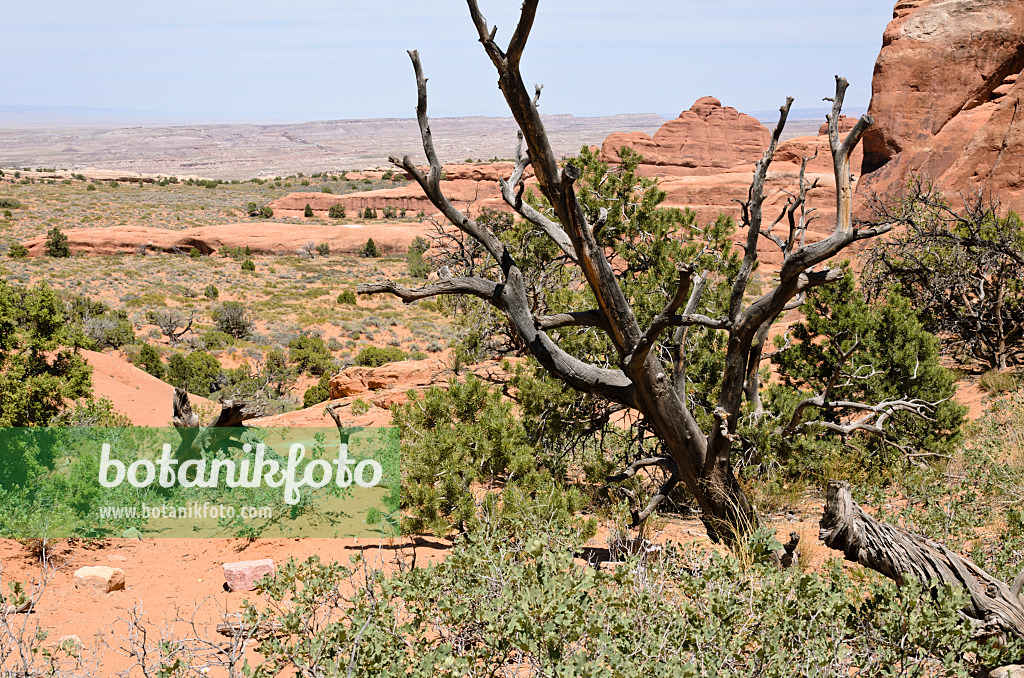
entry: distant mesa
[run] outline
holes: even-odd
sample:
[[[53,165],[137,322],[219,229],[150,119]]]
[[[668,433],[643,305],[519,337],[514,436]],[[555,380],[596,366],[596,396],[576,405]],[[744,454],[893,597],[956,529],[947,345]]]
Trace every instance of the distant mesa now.
[[[707,96],[699,99],[687,110],[682,112],[676,119],[666,122],[652,137],[643,132],[615,133],[606,138],[601,149],[601,161],[615,163],[620,162],[619,149],[625,145],[645,156],[641,173],[647,176],[683,176],[708,175],[748,163],[753,164],[762,154],[770,139],[770,131],[756,119],[733,108],[724,106],[714,97]]]

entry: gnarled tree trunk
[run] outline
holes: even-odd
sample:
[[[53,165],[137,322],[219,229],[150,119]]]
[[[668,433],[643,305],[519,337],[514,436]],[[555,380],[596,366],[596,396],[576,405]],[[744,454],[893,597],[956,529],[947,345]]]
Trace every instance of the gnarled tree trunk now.
[[[1021,587],[1024,582],[1024,571],[1011,585],[994,578],[971,561],[952,552],[943,545],[902,528],[879,521],[868,515],[852,498],[850,484],[833,480],[829,485],[820,530],[820,538],[829,547],[843,552],[846,559],[881,573],[900,584],[916,580],[927,586],[937,582],[965,589],[972,601],[962,612],[977,623],[979,635],[992,635],[1005,632],[1024,639],[1024,601],[1020,598]]]

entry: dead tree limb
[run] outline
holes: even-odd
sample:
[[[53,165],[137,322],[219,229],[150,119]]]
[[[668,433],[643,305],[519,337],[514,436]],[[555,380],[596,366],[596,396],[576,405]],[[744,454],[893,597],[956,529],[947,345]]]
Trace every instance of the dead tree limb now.
[[[952,552],[943,545],[902,528],[879,521],[868,515],[852,498],[850,484],[833,480],[828,487],[826,503],[820,525],[820,539],[829,547],[843,552],[846,559],[878,572],[902,585],[914,579],[926,586],[945,584],[966,590],[972,600],[963,613],[978,624],[977,634],[982,635],[1009,633],[1024,639],[1024,603],[1019,594],[1024,579],[1020,577],[1011,585],[993,577],[972,562]]]
[[[172,402],[173,406],[172,422],[181,439],[174,457],[180,460],[199,459],[205,450],[215,449],[225,444],[238,446],[242,445],[236,440],[237,430],[245,426],[244,421],[255,417],[255,413],[249,412],[245,402],[229,400],[223,403],[220,411],[214,421],[204,427],[191,407],[188,392],[180,388],[175,388]]]

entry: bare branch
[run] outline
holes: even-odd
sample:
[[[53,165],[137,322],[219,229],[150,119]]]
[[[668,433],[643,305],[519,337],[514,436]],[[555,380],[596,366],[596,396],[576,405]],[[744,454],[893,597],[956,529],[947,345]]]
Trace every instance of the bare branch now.
[[[642,524],[667,497],[680,481],[678,464],[669,457],[652,457],[642,459],[635,462],[618,474],[606,477],[606,483],[618,483],[633,477],[642,468],[653,466],[660,466],[670,473],[669,477],[662,485],[643,510],[631,510],[631,527],[637,527]]]
[[[389,281],[384,283],[366,283],[358,285],[356,290],[358,294],[388,293],[398,297],[406,304],[422,299],[443,295],[454,295],[467,294],[484,300],[500,309],[505,310],[505,304],[501,297],[502,285],[493,281],[477,277],[452,277],[422,286],[418,288],[408,288]]]

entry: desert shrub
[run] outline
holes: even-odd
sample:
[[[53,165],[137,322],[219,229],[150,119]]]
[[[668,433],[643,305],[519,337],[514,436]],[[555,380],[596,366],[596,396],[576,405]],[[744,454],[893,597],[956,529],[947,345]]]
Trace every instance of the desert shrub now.
[[[8,253],[8,257],[13,259],[26,258],[29,254],[28,248],[19,243],[14,243],[9,248]]]
[[[97,190],[96,185],[92,183],[90,183],[85,186],[86,191],[93,191]]]
[[[308,203],[305,205],[304,212],[304,217],[309,218],[314,216],[314,213],[310,205]]]
[[[222,302],[220,307],[213,311],[213,319],[216,325],[217,329],[237,339],[245,338],[252,332],[253,324],[243,304],[233,301]]]
[[[382,212],[383,218],[388,219],[392,219],[397,217],[397,209],[392,206],[385,206]]]
[[[93,344],[96,349],[109,348],[119,348],[125,345],[136,343],[136,337],[133,326],[124,310],[118,310],[99,315],[88,317],[82,320],[82,332]]]
[[[191,247],[189,253],[189,257],[192,259],[198,259],[202,256],[200,251],[196,247]]]
[[[1017,379],[1013,374],[996,369],[992,369],[984,373],[979,380],[979,387],[986,392],[998,394],[1009,392],[1015,390],[1018,385]]]
[[[3,211],[3,215],[5,219],[9,219],[13,218],[13,213],[11,210],[7,209]]]
[[[350,408],[352,416],[362,416],[369,412],[371,405],[360,397],[357,397],[352,403]]]
[[[219,291],[215,284],[211,283],[205,287],[203,293],[206,298],[212,300],[218,299],[219,295]]]
[[[332,375],[328,372],[324,372],[316,384],[308,388],[303,395],[303,407],[308,408],[330,399],[329,382]]]
[[[227,333],[217,329],[212,329],[205,332],[202,336],[203,346],[208,350],[219,350],[230,346],[235,343],[235,338]]]
[[[244,272],[255,272],[256,268],[254,261],[250,259],[247,259],[242,262],[240,269]]]
[[[155,347],[148,343],[142,345],[135,359],[135,363],[146,372],[159,379],[164,379],[166,372],[164,365],[159,353]]]
[[[972,638],[972,626],[957,613],[964,597],[942,588],[929,595],[916,583],[901,588],[888,581],[857,576],[833,562],[820,573],[779,570],[758,562],[750,566],[735,557],[665,548],[644,562],[632,557],[618,567],[598,569],[572,561],[575,534],[559,526],[539,496],[516,524],[498,523],[458,541],[441,563],[388,575],[360,576],[366,563],[356,562],[349,567],[312,557],[301,563],[291,559],[257,586],[267,608],[246,602],[244,617],[248,626],[269,620],[285,625],[300,618],[304,633],[265,637],[256,649],[264,659],[263,674],[431,677],[462,675],[672,677],[711,675],[839,678],[851,675],[950,676],[984,675],[986,667],[1000,666],[1021,655],[1021,642],[1014,640],[1006,647]],[[357,587],[347,598],[338,593],[341,582]]]
[[[380,252],[376,244],[370,237],[360,251],[361,256],[369,258],[376,258],[380,256]]]
[[[55,226],[47,231],[47,236],[44,243],[44,253],[48,256],[58,258],[66,258],[71,256],[71,250],[67,236],[63,233],[59,227]]]
[[[333,194],[333,190],[330,187],[326,186],[322,186],[321,189],[321,193],[328,194]]]
[[[178,352],[172,353],[168,358],[166,372],[168,383],[196,394],[205,396],[220,389],[223,371],[218,359],[205,351],[196,350],[186,354]]]
[[[500,390],[488,388],[487,384],[473,375],[468,375],[464,384],[452,379],[445,390],[434,386],[421,396],[410,393],[410,403],[393,408],[393,421],[400,434],[404,476],[402,507],[405,516],[403,530],[409,533],[430,532],[443,535],[455,527],[461,531],[478,521],[478,510],[471,488],[475,486],[492,487],[497,480],[502,479],[501,496],[507,500],[504,510],[510,510],[526,494],[543,491],[553,505],[560,505],[562,517],[568,521],[585,505],[584,496],[576,490],[556,483],[538,459],[537,451],[528,441],[526,431],[513,409],[513,403],[502,400]]]
[[[44,426],[60,413],[69,402],[92,396],[91,368],[74,349],[73,324],[68,322],[66,305],[55,291],[44,283],[31,288],[13,287],[0,279],[0,427]],[[2,467],[10,461],[6,457]]]
[[[355,293],[353,290],[345,290],[339,294],[336,300],[338,304],[345,305],[356,305],[357,301]]]
[[[322,338],[305,335],[289,341],[289,361],[297,365],[299,371],[317,375],[323,374],[333,369],[333,358]]]
[[[328,256],[330,252],[330,246],[328,242],[323,242],[316,245],[315,250],[319,255],[324,256]]]
[[[22,203],[18,199],[11,197],[0,197],[0,208],[9,209],[19,209],[22,207]]]
[[[396,362],[404,360],[406,356],[400,349],[393,347],[386,347],[382,348],[374,346],[365,346],[356,356],[355,361],[357,365],[371,367],[377,367],[392,362]]]
[[[429,244],[423,237],[417,236],[410,245],[406,256],[409,275],[414,278],[425,279],[429,275],[431,268],[429,260],[424,258],[424,253],[428,250]]]
[[[341,204],[334,204],[329,207],[328,216],[333,219],[341,219],[345,218],[346,214],[346,210],[345,205]]]
[[[376,211],[374,208],[367,206],[364,210],[362,215],[364,219],[376,219],[377,217]]]

